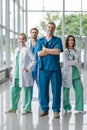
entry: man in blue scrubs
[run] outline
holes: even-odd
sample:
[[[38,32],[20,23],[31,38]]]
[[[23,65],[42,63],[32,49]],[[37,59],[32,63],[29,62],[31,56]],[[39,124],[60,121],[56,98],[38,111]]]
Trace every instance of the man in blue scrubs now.
[[[42,111],[40,112],[40,116],[44,116],[48,114],[49,108],[49,82],[51,81],[52,88],[53,100],[52,105],[52,109],[54,113],[54,118],[59,118],[60,107],[61,101],[61,85],[62,81],[61,76],[60,60],[60,52],[64,51],[63,50],[63,48],[61,38],[54,36],[54,32],[56,27],[54,23],[53,22],[49,22],[46,27],[46,36],[42,38],[41,37],[38,41],[37,48],[38,61],[39,69],[39,84],[40,100],[40,104]]]
[[[30,42],[29,40],[26,44],[28,48],[29,47],[36,59],[36,63],[37,61],[36,52],[36,47],[38,40],[38,34],[39,32],[37,28],[35,27],[34,27],[30,29],[30,36],[31,34]],[[38,88],[38,92],[39,90],[39,86],[37,78],[37,71],[38,67],[37,69],[37,63],[36,64],[32,71],[33,80],[36,81],[37,86]],[[31,99],[33,96],[33,87],[32,90],[32,96]],[[38,94],[38,100],[39,98],[39,92]]]
[[[38,29],[36,28],[31,28],[30,32],[31,36],[30,44],[30,48],[32,52],[36,59],[37,62],[36,51],[36,46],[38,41],[37,36],[38,38]],[[36,83],[38,87],[37,74],[37,63],[36,65],[32,71],[33,78],[36,82]]]

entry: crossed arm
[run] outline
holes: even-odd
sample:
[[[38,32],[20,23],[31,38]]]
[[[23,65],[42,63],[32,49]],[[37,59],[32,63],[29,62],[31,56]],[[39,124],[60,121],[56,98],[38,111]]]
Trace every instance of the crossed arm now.
[[[42,50],[43,51],[39,51],[38,54],[39,57],[46,56],[50,54],[53,55],[59,55],[61,51],[60,49],[52,48],[54,49],[45,48],[43,45]]]

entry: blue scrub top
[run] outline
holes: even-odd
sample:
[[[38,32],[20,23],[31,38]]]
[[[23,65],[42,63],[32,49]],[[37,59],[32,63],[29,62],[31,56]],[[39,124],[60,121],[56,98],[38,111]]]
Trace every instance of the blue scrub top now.
[[[34,56],[35,56],[36,62],[38,61],[36,53],[36,48],[38,40],[37,39],[35,46],[31,46],[33,45],[31,44],[30,43],[30,48]],[[35,66],[32,71],[32,72],[36,72],[37,70],[37,62]],[[31,41],[29,42],[31,43]]]
[[[60,70],[60,61],[59,63],[60,59],[60,55],[54,55],[50,54],[46,56],[44,56],[39,58],[38,62],[39,66],[40,69],[47,70]],[[47,47],[45,48],[50,48],[51,49],[55,47],[56,48],[61,50],[61,53],[63,51],[63,47],[61,38],[54,36],[48,41],[46,41],[48,40],[44,37],[38,40],[37,48],[36,51],[38,52],[42,50],[42,46]]]

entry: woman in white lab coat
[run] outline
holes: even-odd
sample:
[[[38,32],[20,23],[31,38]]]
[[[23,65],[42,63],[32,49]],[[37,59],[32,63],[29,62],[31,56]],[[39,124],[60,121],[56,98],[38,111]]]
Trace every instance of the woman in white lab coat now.
[[[30,112],[31,110],[31,97],[32,91],[33,81],[32,74],[32,70],[35,65],[35,59],[32,53],[25,45],[25,43],[27,39],[25,34],[23,33],[21,33],[18,38],[19,47],[15,49],[14,59],[13,64],[13,66],[10,78],[12,78],[11,96],[11,100],[10,109],[5,111],[7,112],[6,113],[10,112],[9,113],[13,112],[16,113],[16,111],[18,108],[18,103],[19,101],[21,88],[25,89],[24,90],[24,112],[23,110],[22,114],[26,114]]]
[[[80,60],[80,55],[78,50],[76,49],[75,48],[75,37],[73,35],[69,35],[66,39],[64,52],[63,53],[64,64],[62,70],[62,81],[63,85],[62,83],[63,87],[63,105],[65,112],[70,113],[71,113],[71,107],[72,109],[70,102],[69,91],[70,93],[70,88],[73,86],[75,93],[75,110],[76,110],[75,112],[79,113],[83,113],[83,114],[85,113],[84,108],[83,90],[83,87],[81,79],[79,70]]]

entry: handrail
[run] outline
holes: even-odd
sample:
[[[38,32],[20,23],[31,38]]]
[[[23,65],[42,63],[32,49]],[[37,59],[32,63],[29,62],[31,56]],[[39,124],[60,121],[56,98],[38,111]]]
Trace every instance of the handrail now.
[[[0,69],[0,84],[1,84],[8,79],[9,79],[10,72],[11,68],[2,68],[4,69]]]

